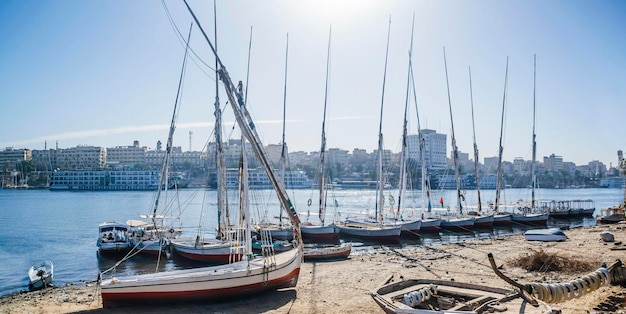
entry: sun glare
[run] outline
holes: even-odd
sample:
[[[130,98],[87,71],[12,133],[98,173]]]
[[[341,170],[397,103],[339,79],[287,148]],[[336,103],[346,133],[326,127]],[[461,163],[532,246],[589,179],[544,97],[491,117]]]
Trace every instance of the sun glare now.
[[[340,1],[334,0],[317,0],[313,1],[299,1],[295,2],[303,13],[310,17],[322,20],[328,20],[328,22],[349,21],[358,17],[362,17],[374,11],[373,10],[383,2],[374,0],[344,0]]]

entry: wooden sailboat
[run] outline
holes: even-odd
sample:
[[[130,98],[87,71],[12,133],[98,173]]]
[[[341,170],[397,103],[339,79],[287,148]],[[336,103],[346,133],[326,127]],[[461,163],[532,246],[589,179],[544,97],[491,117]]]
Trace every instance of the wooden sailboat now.
[[[414,76],[412,66],[412,55],[409,59],[409,64],[410,78],[412,89],[418,128],[419,147],[421,170],[421,198],[422,202],[421,207],[421,211],[417,211],[422,214],[419,219],[420,223],[419,228],[419,233],[438,233],[441,228],[441,218],[434,216],[432,212],[432,206],[430,198],[430,184],[427,178],[427,166],[426,168],[424,149],[425,151],[425,141],[420,122],[419,112],[417,104],[417,99]],[[411,42],[411,47],[413,46]]]
[[[442,217],[441,228],[450,231],[471,231],[474,227],[475,217],[471,216],[465,216],[463,213],[463,207],[461,201],[462,197],[460,185],[460,173],[458,157],[458,148],[456,144],[452,114],[451,100],[450,95],[448,76],[447,65],[445,54],[445,47],[444,50],[444,63],[446,75],[447,90],[451,124],[451,133],[452,151],[456,177],[456,189],[457,193],[456,208],[457,212],[447,216]]]
[[[177,94],[172,115],[166,148],[164,161],[159,183],[157,189],[151,215],[141,215],[142,220],[130,219],[126,223],[129,227],[129,235],[131,247],[140,253],[149,255],[158,256],[166,251],[166,249],[171,245],[170,241],[178,237],[182,232],[181,228],[176,229],[171,226],[166,225],[167,221],[167,212],[169,181],[169,173],[176,122],[180,108],[179,103],[183,74],[186,64],[186,58],[187,54],[185,51],[185,56],[183,62],[183,68],[178,86]],[[191,33],[191,26],[187,40],[189,41]],[[164,201],[161,203],[162,193]]]
[[[534,80],[533,109],[533,130],[531,176],[531,202],[530,207],[523,207],[520,212],[512,214],[512,222],[516,224],[543,226],[547,225],[548,213],[541,211],[536,204],[535,195],[536,177],[535,173],[536,153],[535,115],[535,101],[536,79],[536,55],[534,58]],[[497,193],[496,203],[495,205],[497,210],[499,198],[499,193]],[[501,168],[499,171],[499,176],[501,176]],[[508,58],[507,60],[507,70],[508,68]],[[499,150],[502,151],[502,145]],[[500,153],[500,161],[501,159],[501,151]]]
[[[266,172],[281,204],[286,211],[296,231],[296,248],[285,252],[256,258],[252,257],[249,238],[246,238],[246,252],[242,261],[224,265],[162,272],[132,276],[123,276],[105,279],[100,282],[102,302],[104,307],[111,307],[121,303],[162,302],[179,302],[189,300],[205,300],[255,294],[267,290],[289,287],[293,287],[297,284],[302,256],[302,244],[299,232],[300,220],[284,187],[278,179],[247,110],[241,86],[237,89],[231,80],[227,71],[216,52],[213,45],[200,25],[194,13],[185,0],[185,4],[209,45],[219,63],[219,77],[223,83],[232,109],[243,134],[250,143],[255,155]],[[245,229],[250,230],[249,219]]]
[[[497,221],[499,225],[503,225],[507,223],[510,225],[511,220],[509,214],[499,214],[497,218],[494,214],[483,213],[480,189],[480,180],[478,168],[479,153],[476,141],[473,96],[471,74],[471,68],[469,68],[470,96],[471,101],[472,121],[473,140],[474,158],[474,166],[477,197],[477,211],[469,211],[468,214],[476,216],[475,217],[474,227],[478,229],[485,228],[492,228]]]
[[[328,92],[328,85],[330,65],[330,49],[331,31],[329,31],[329,37],[327,59],[325,93],[324,106],[321,136],[321,145],[318,164],[318,176],[319,200],[318,215],[320,222],[319,224],[310,223],[308,220],[301,225],[301,229],[303,240],[309,242],[338,242],[338,237],[339,229],[333,222],[329,224],[325,224],[327,201],[327,188],[326,175],[327,177],[325,154],[326,156],[326,137],[325,132]]]
[[[384,196],[383,152],[382,116],[383,112],[384,96],[388,54],[390,29],[391,20],[390,19],[387,41],[387,45],[383,83],[382,97],[380,111],[379,133],[378,140],[378,172],[377,170],[378,179],[376,199],[377,199],[375,211],[376,220],[375,223],[361,222],[355,222],[343,221],[338,224],[341,233],[347,236],[363,238],[368,240],[387,241],[398,241],[401,233],[401,227],[396,225],[388,225],[383,223],[383,217],[382,213]]]
[[[407,162],[406,164],[407,156],[408,116],[408,107],[410,99],[409,95],[412,70],[412,55],[413,41],[414,17],[413,15],[412,29],[409,53],[409,59],[407,75],[407,81],[405,103],[404,110],[402,138],[401,142],[400,163],[399,183],[398,196],[395,220],[395,224],[401,226],[401,236],[408,237],[415,237],[419,235],[423,221],[421,218],[411,219],[405,218],[403,214],[405,211],[406,197],[405,197],[407,182]]]
[[[226,176],[226,168],[224,159],[222,133],[222,114],[219,97],[219,81],[216,79],[215,90],[216,95],[214,104],[215,112],[215,129],[214,133],[215,139],[217,190],[218,234],[215,239],[205,239],[204,231],[202,227],[198,228],[198,232],[194,240],[184,239],[177,239],[170,241],[175,253],[187,259],[199,262],[218,264],[223,264],[235,261],[241,260],[241,255],[233,255],[232,246],[239,246],[231,242],[232,233],[230,230],[230,217],[227,199]],[[216,60],[216,70],[218,65]]]
[[[304,261],[308,262],[311,261],[334,260],[348,258],[351,253],[352,243],[344,243],[337,245],[327,245],[316,243],[317,244],[305,245],[303,252],[304,257]]]
[[[278,223],[273,223],[267,220],[267,215],[256,226],[256,231],[261,234],[265,232],[274,239],[281,240],[292,240],[294,235],[293,227],[289,224],[283,221],[282,208],[279,213]],[[283,117],[282,132],[281,155],[280,159],[281,175],[282,184],[285,185],[285,177],[287,158],[287,148],[285,138],[286,105],[287,77],[288,46],[288,33],[287,36],[287,41],[285,59],[285,76],[283,104]]]

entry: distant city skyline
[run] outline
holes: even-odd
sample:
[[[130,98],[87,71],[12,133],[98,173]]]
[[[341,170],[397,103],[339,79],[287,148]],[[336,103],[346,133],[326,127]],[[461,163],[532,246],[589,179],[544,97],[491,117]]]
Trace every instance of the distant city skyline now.
[[[371,151],[377,148],[381,106],[384,102],[382,121],[385,149],[399,152],[406,92],[413,14],[415,18],[412,61],[417,105],[409,92],[409,133],[417,134],[417,106],[421,127],[448,134],[448,157],[450,149],[450,120],[443,54],[445,46],[456,141],[460,151],[472,153],[473,139],[468,71],[471,66],[476,138],[481,157],[497,155],[507,56],[509,61],[503,148],[504,160],[531,159],[532,146],[533,103],[536,98],[537,156],[548,156],[553,153],[580,165],[596,159],[609,166],[617,163],[617,150],[626,148],[626,138],[619,136],[617,119],[626,115],[626,32],[626,3],[615,0],[585,1],[555,1],[353,0],[277,0],[267,1],[237,0],[217,2],[217,49],[234,82],[242,81],[248,88],[248,105],[264,145],[281,143],[283,106],[286,102],[286,141],[292,151],[319,151],[325,88],[326,55],[331,27],[327,126],[327,147],[358,147]],[[153,149],[158,139],[165,141],[176,95],[187,34],[192,19],[182,1],[145,1],[101,0],[74,2],[46,0],[0,1],[0,31],[5,49],[0,50],[0,110],[0,147],[43,149],[45,140],[49,147],[87,145],[115,146],[132,138]],[[174,143],[186,150],[189,146],[189,131],[193,132],[191,147],[198,152],[211,139],[215,93],[214,59],[196,24],[189,43],[193,51],[187,65]],[[188,0],[209,36],[214,34],[213,1]],[[220,85],[225,139],[240,137]],[[389,54],[384,100],[382,96],[387,36],[390,25]],[[537,56],[536,95],[533,86],[533,57]],[[248,51],[250,55],[250,77],[246,83]]]
[[[91,145],[81,144],[69,147],[63,147],[59,146],[59,149],[66,149],[81,146],[89,146],[109,148],[122,147],[128,147],[133,146],[134,141],[139,141],[139,147],[145,147],[150,151],[157,151],[157,142],[161,141],[161,150],[164,150],[165,140],[157,140],[154,144],[154,146],[146,145],[138,140],[134,140],[127,144],[118,144],[110,146],[98,145]],[[613,168],[617,166],[617,161],[609,164],[596,159],[580,163],[575,163],[576,166],[584,166],[596,161],[603,163],[607,169]],[[337,147],[327,147],[327,150],[338,149],[348,151],[350,155],[355,149],[364,149],[369,155],[375,152],[376,148],[370,150],[358,147],[349,148]],[[563,157],[563,162],[573,162],[567,159],[555,152],[554,152],[544,156],[537,155],[537,162],[542,163],[544,158],[548,158],[552,155],[559,157]],[[479,158],[479,163],[484,164],[486,159],[490,159],[497,158],[497,155],[481,155]],[[304,152],[309,154],[314,153],[319,153],[319,148],[316,150],[307,151],[303,150],[294,150],[288,148],[288,153]],[[468,152],[459,150],[460,156],[467,155],[467,160],[474,161],[473,152]],[[26,147],[7,147],[3,148],[0,148],[0,152],[6,150],[7,148],[18,149],[43,150],[44,148],[39,149]],[[512,162],[516,159],[521,158],[526,161],[532,160],[517,156],[511,159],[502,159],[506,162]],[[56,149],[56,143],[51,144],[47,143],[47,149]],[[181,151],[189,151],[187,147],[175,144],[174,147],[180,147]],[[447,151],[446,156],[449,160],[452,158],[451,151]],[[400,152],[385,149],[383,150],[388,150],[395,154]],[[280,145],[280,143],[276,144],[263,144],[265,145]],[[231,139],[237,141],[240,139]],[[617,150],[616,152],[616,161],[617,159]],[[289,148],[289,143],[286,144]],[[200,151],[192,150],[196,152]]]

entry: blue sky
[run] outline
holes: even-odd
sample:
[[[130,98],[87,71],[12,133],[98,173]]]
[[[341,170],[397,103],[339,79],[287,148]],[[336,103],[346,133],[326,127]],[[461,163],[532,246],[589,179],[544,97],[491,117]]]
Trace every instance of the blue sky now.
[[[289,33],[286,140],[290,151],[315,151],[319,149],[323,106],[328,32],[332,24],[331,63],[326,131],[328,147],[376,149],[388,24],[392,20],[383,118],[384,148],[399,151],[405,95],[412,16],[415,12],[413,65],[421,126],[447,134],[450,148],[450,121],[443,58],[446,49],[455,135],[460,151],[472,154],[472,129],[468,69],[471,65],[477,142],[481,157],[497,156],[506,59],[510,58],[503,144],[505,160],[531,159],[533,87],[533,54],[537,54],[536,129],[539,159],[553,153],[579,165],[595,160],[616,164],[616,150],[626,148],[626,139],[619,135],[622,117],[626,116],[626,5],[619,1],[289,1],[217,1],[218,51],[233,80],[245,81],[250,31],[252,26],[252,44],[248,104],[264,144],[276,144],[281,141],[286,37]],[[0,111],[0,147],[43,149],[45,140],[49,147],[67,148],[78,145],[125,146],[138,139],[141,145],[155,148],[157,140],[166,141],[184,52],[184,48],[166,13],[165,7],[185,38],[192,18],[181,1],[140,0],[136,1],[7,0],[0,2]],[[200,59],[194,56],[188,64],[174,145],[190,149],[189,131],[193,131],[191,149],[199,151],[210,138],[213,125],[214,77],[212,70],[214,60],[197,27],[193,26],[191,46]],[[209,36],[214,35],[213,1],[188,0]],[[224,138],[239,138],[238,131],[231,131],[234,119],[226,108]],[[410,134],[418,133],[413,103],[409,115]],[[227,100],[220,85],[222,104]]]

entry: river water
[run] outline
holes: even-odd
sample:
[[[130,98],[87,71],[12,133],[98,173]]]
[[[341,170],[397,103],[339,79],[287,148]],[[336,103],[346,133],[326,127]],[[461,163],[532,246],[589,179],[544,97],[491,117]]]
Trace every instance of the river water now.
[[[97,280],[98,273],[115,265],[115,259],[98,257],[96,243],[99,224],[106,221],[124,222],[129,219],[138,219],[140,215],[153,212],[155,193],[150,191],[69,192],[64,191],[0,189],[0,285],[0,296],[29,289],[27,272],[31,265],[44,260],[53,261],[55,269],[53,284],[60,285]],[[206,231],[211,232],[217,223],[216,204],[216,192],[197,189],[183,189],[176,194],[169,190],[167,202],[173,210],[167,215],[180,218],[174,222],[182,224],[184,237],[195,237],[199,226],[207,226]],[[349,215],[364,214],[375,206],[375,190],[336,190],[329,193],[327,221],[331,221],[334,214],[340,219]],[[623,191],[619,189],[539,189],[536,194],[538,198],[562,200],[571,199],[593,199],[597,210],[619,204],[623,199]],[[403,240],[396,246],[428,245],[434,243],[454,242],[481,237],[522,233],[523,229],[515,227],[509,229],[457,234],[445,232],[415,240]],[[257,221],[264,216],[274,219],[280,214],[278,202],[273,191],[269,190],[251,191],[251,218]],[[302,220],[306,220],[308,210],[312,221],[316,219],[317,208],[307,205],[310,198],[313,204],[318,204],[316,192],[308,190],[289,191],[290,197]],[[154,271],[155,267],[154,259],[136,256],[116,267],[116,273],[130,273]],[[530,198],[530,189],[505,189],[501,200],[509,202]],[[432,203],[439,206],[439,199],[443,198],[445,207],[455,202],[455,191],[433,191]],[[193,266],[178,259],[164,259],[159,265],[160,270],[175,269]],[[552,226],[595,225],[595,220],[590,218],[567,221],[549,221]],[[379,245],[368,243],[353,243],[355,252],[378,249]],[[481,191],[481,197],[486,207],[487,200],[495,200],[495,190]],[[404,198],[421,207],[420,192],[409,194]],[[465,195],[467,204],[475,204],[475,191],[467,191]],[[235,209],[237,205],[231,204],[231,221],[236,218]],[[397,200],[397,191],[389,191]],[[236,200],[235,194],[229,196],[229,200]]]

